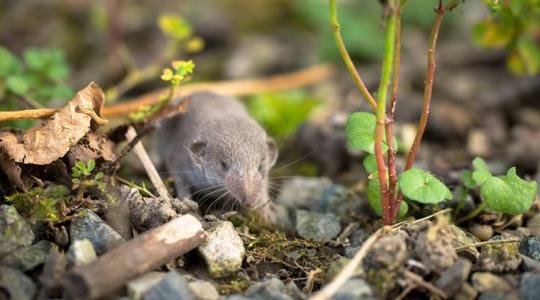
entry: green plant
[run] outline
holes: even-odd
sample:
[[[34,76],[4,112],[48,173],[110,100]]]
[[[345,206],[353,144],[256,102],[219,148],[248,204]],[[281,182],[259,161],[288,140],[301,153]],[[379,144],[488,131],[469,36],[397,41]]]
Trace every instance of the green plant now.
[[[0,46],[0,99],[4,100],[0,106],[0,110],[11,110],[21,106],[21,104],[35,108],[43,107],[53,99],[61,100],[65,100],[73,96],[73,90],[64,83],[69,74],[69,69],[65,61],[62,51],[58,49],[49,49],[29,48],[24,50],[22,56],[22,60],[6,48]],[[26,121],[18,121],[11,123],[17,127],[28,127],[33,123]]]
[[[76,199],[82,199],[84,194],[88,189],[92,187],[96,187],[101,190],[105,190],[105,186],[102,180],[104,176],[104,172],[98,172],[94,174],[94,170],[96,165],[94,160],[89,160],[86,165],[83,161],[77,161],[75,165],[72,168],[72,189],[77,191]]]
[[[271,135],[279,140],[283,140],[294,132],[298,126],[308,118],[310,113],[321,103],[302,91],[293,91],[291,92],[272,92],[260,94],[252,97],[248,100],[246,104],[250,113]]]
[[[401,12],[407,1],[390,0],[382,2],[383,6],[385,22],[385,48],[382,66],[380,82],[376,100],[367,88],[350,57],[340,33],[340,25],[337,17],[336,0],[330,0],[330,12],[331,26],[338,49],[352,78],[363,96],[375,113],[359,112],[352,114],[347,121],[346,132],[349,146],[354,149],[363,150],[369,153],[364,162],[365,167],[369,174],[368,193],[368,199],[373,209],[383,217],[384,224],[393,224],[399,216],[404,215],[407,210],[407,204],[402,201],[405,196],[408,200],[428,204],[435,204],[450,199],[452,195],[448,188],[438,179],[426,171],[412,167],[424,133],[428,118],[435,72],[435,53],[439,30],[445,13],[455,8],[462,1],[456,0],[440,1],[435,10],[436,14],[435,21],[430,35],[422,112],[418,124],[416,136],[407,157],[405,171],[398,176],[395,164],[395,157],[397,152],[396,143],[393,133],[393,123],[397,100],[400,60],[401,36]],[[390,97],[387,96],[391,85]]]
[[[534,181],[528,182],[520,178],[516,173],[515,167],[510,168],[504,176],[496,176],[492,175],[485,161],[480,158],[473,159],[473,171],[467,171],[463,173],[462,180],[466,189],[480,188],[480,195],[483,202],[473,211],[458,222],[461,222],[473,218],[485,208],[498,212],[510,214],[520,214],[526,212],[531,206],[536,198],[537,188],[537,183]]]
[[[20,192],[4,197],[8,203],[12,203],[19,213],[28,218],[33,222],[47,221],[50,222],[62,222],[66,217],[66,211],[63,209],[69,200],[69,191],[65,186],[57,185],[51,185],[46,188],[40,187],[33,188],[27,192]]]
[[[536,0],[515,0],[511,1],[491,0],[484,0],[492,13],[473,28],[473,35],[477,43],[483,47],[507,50],[507,64],[510,70],[518,74],[534,75],[540,73],[540,44],[538,40],[540,33],[540,1]]]

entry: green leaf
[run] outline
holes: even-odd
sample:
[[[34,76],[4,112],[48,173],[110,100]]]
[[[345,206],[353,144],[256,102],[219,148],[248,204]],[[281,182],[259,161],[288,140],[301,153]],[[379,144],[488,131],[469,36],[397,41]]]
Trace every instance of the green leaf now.
[[[22,69],[22,65],[18,58],[14,55],[6,48],[0,46],[0,76],[6,76],[15,74],[19,73]]]
[[[473,172],[471,171],[464,171],[462,174],[461,179],[465,187],[469,189],[472,189],[477,185],[475,180],[474,180],[472,176]]]
[[[493,177],[493,176],[486,180],[481,187],[481,196],[489,208],[499,212],[511,214],[519,214],[525,212],[530,208],[536,197],[537,188],[537,184],[535,181],[527,182],[516,175],[516,169],[513,167],[508,171],[506,176]]]
[[[375,172],[373,179],[368,180],[368,187],[367,192],[368,202],[370,206],[375,212],[377,215],[382,216],[383,214],[381,197],[380,192],[380,188],[379,181]],[[398,215],[398,219],[402,218],[407,214],[408,210],[408,205],[405,201],[401,201],[399,210]]]
[[[96,165],[94,160],[89,160],[87,163],[87,167],[86,169],[88,173],[90,173],[94,170],[95,166]]]
[[[493,176],[490,172],[485,161],[478,157],[473,160],[473,165],[474,171],[472,174],[472,181],[473,179],[476,184],[474,185],[482,185],[485,181]]]
[[[192,29],[190,24],[181,17],[176,15],[161,15],[158,20],[158,24],[163,33],[168,36],[175,39],[181,40],[189,37],[192,33]]]
[[[434,204],[444,201],[446,199],[451,199],[452,195],[449,189],[444,184],[431,174],[418,168],[413,168],[406,171],[399,176],[399,184],[402,191],[405,196],[410,199],[421,203]]]
[[[374,154],[375,135],[376,119],[375,115],[370,113],[364,112],[356,112],[349,116],[346,126],[346,131],[348,146],[352,149],[365,151],[369,153]],[[387,151],[386,143],[383,143],[383,152]]]
[[[363,161],[363,165],[365,170],[368,174],[371,174],[378,171],[377,166],[375,155],[371,154],[367,154],[369,155],[366,155]]]
[[[6,80],[6,85],[7,89],[15,94],[23,96],[27,93],[30,88],[30,83],[27,77],[19,75],[14,75],[16,76],[9,76]]]
[[[48,64],[49,59],[47,50],[34,48],[28,48],[23,52],[23,56],[25,63],[30,70],[37,71],[45,71]]]

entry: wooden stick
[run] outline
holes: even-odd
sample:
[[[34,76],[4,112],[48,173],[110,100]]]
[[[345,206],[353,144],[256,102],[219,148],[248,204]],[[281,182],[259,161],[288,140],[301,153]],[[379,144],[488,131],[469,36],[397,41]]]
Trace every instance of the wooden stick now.
[[[206,82],[195,83],[183,85],[175,94],[174,97],[181,97],[195,92],[204,91],[209,91],[225,95],[238,96],[248,95],[265,92],[292,89],[308,85],[325,80],[329,77],[332,72],[332,66],[323,64],[288,73],[276,75],[268,78]],[[165,94],[168,89],[162,89],[131,99],[125,102],[120,103],[103,108],[102,117],[112,117],[125,116],[129,113],[137,110],[144,105],[151,105],[157,103],[161,95]],[[40,109],[4,112],[0,112],[0,122],[5,121],[27,119],[38,119],[47,118],[53,115],[58,109],[46,108],[48,109]]]
[[[133,239],[122,244],[106,253],[90,264],[73,268],[62,280],[62,286],[70,299],[93,299],[101,297],[119,288],[129,280],[160,266],[172,259],[184,254],[200,245],[206,239],[206,233],[203,229],[201,223],[193,216],[188,214],[176,218]]]
[[[331,298],[341,287],[349,278],[353,276],[356,270],[373,245],[379,238],[382,234],[385,227],[379,229],[373,234],[364,242],[359,250],[354,257],[336,276],[332,281],[316,294],[309,298],[309,300],[326,300]]]
[[[170,200],[171,197],[157,170],[156,169],[144,147],[140,141],[134,146],[133,150],[141,162],[149,178],[156,189],[160,197],[166,199]],[[137,135],[137,133],[133,127],[134,126],[129,126],[126,133],[126,137],[129,142],[133,140]]]

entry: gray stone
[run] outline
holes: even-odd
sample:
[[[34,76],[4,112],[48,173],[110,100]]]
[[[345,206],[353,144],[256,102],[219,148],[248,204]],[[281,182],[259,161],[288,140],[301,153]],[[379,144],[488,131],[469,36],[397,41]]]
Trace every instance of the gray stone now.
[[[127,291],[128,296],[132,299],[137,300],[141,299],[145,293],[160,282],[166,275],[166,273],[160,272],[149,272],[138,277],[133,280],[129,281],[126,285]]]
[[[354,247],[346,247],[344,250],[344,256],[352,259],[354,257],[361,247],[362,246],[358,246]]]
[[[521,259],[518,242],[510,242],[506,243],[498,243],[482,245],[478,264],[475,266],[478,270],[492,272],[507,272],[516,270],[521,263]],[[514,239],[512,235],[507,234],[503,232],[501,235],[493,237],[488,241],[499,241],[503,240]]]
[[[313,207],[318,207],[322,195],[324,191],[332,186],[332,182],[326,177],[319,178],[315,177],[293,177],[293,178],[285,182],[281,188],[281,191],[277,198],[277,203],[288,206],[288,207],[297,208],[313,209]]]
[[[78,240],[87,239],[91,241],[97,254],[100,255],[122,243],[125,240],[115,231],[98,216],[95,213],[88,209],[82,209],[72,221],[70,227],[70,240]]]
[[[278,279],[273,278],[264,281],[255,283],[246,290],[244,294],[248,298],[254,300],[292,300],[293,298],[286,294],[286,287],[282,281]]]
[[[179,273],[173,271],[164,276],[161,280],[144,294],[142,299],[147,300],[164,300],[173,299],[192,300],[196,299],[194,295],[190,289],[187,283]]]
[[[538,261],[540,261],[540,236],[534,236],[536,237],[531,237],[527,238],[521,242],[520,247],[520,253],[521,253],[529,257]]]
[[[0,287],[8,293],[9,297],[8,299],[24,300],[28,300],[33,299],[36,292],[36,285],[30,278],[20,271],[16,269],[5,267],[0,266]]]
[[[362,228],[355,230],[351,235],[349,239],[350,241],[350,245],[353,247],[357,247],[362,245],[367,238],[369,238],[370,234],[366,232],[363,228]]]
[[[537,214],[535,215],[527,221],[527,227],[532,235],[535,236],[540,236],[540,214]],[[538,173],[539,175],[540,173],[540,168]]]
[[[540,273],[524,273],[521,279],[520,290],[520,296],[522,300],[536,300],[540,294]]]
[[[44,263],[52,247],[56,249],[59,248],[54,244],[48,241],[43,240],[33,245],[23,247],[11,252],[0,261],[1,265],[7,266],[18,269],[23,271],[27,271],[33,269],[38,266]]]
[[[358,300],[363,299],[367,300],[377,298],[373,295],[373,291],[369,285],[362,279],[357,278],[353,278],[346,281],[343,285],[330,299],[333,300]]]
[[[188,284],[190,288],[198,300],[215,300],[219,299],[219,294],[216,288],[209,282],[201,280],[196,280],[194,281],[193,281]]]
[[[68,251],[68,258],[69,264],[75,266],[84,265],[94,261],[97,257],[96,253],[94,249],[93,245],[89,239],[84,239],[80,240],[74,240],[71,244]]]
[[[296,215],[296,230],[299,236],[306,239],[309,239],[320,242],[327,242],[337,237],[341,230],[340,219],[332,213],[327,213],[323,214],[319,213],[302,210],[297,210]]]
[[[504,279],[492,273],[486,272],[475,272],[471,277],[471,281],[474,288],[481,293],[489,291],[502,292],[510,292],[512,289],[511,285]]]
[[[463,259],[459,259],[456,263],[442,273],[440,278],[436,282],[436,286],[445,291],[448,296],[452,296],[458,292],[461,288],[463,284],[467,279],[472,268],[472,264],[467,260]]]
[[[471,245],[480,241],[476,237],[471,234],[467,233],[457,226],[452,224],[448,227],[452,233],[453,237],[452,246],[455,248],[460,248],[456,252],[458,256],[466,258],[470,260],[474,263],[479,259],[480,254],[476,247],[473,246],[469,247],[462,247],[464,246]]]
[[[29,224],[19,214],[13,206],[5,205],[0,205],[0,257],[1,257],[18,248],[24,246],[29,246],[32,242],[34,238],[34,234]]]
[[[506,292],[488,291],[480,294],[480,295],[477,300],[519,300],[519,296],[515,294]]]
[[[208,230],[208,236],[205,242],[198,248],[203,257],[206,262],[210,276],[216,278],[220,278],[232,275],[240,269],[245,253],[244,245],[234,228],[233,223],[226,221],[222,221],[215,226]]]

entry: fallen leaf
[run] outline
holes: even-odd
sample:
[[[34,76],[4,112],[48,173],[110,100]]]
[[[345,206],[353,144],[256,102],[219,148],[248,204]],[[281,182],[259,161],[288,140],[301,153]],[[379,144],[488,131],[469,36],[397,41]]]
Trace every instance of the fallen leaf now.
[[[48,164],[64,156],[70,149],[74,145],[90,131],[93,120],[95,124],[102,124],[107,121],[99,116],[104,103],[104,96],[103,92],[98,85],[92,82],[85,88],[77,93],[77,94],[67,105],[52,116],[43,123],[30,129],[23,135],[19,136],[11,132],[0,132],[0,150],[8,155],[8,157],[18,163],[44,165]]]

